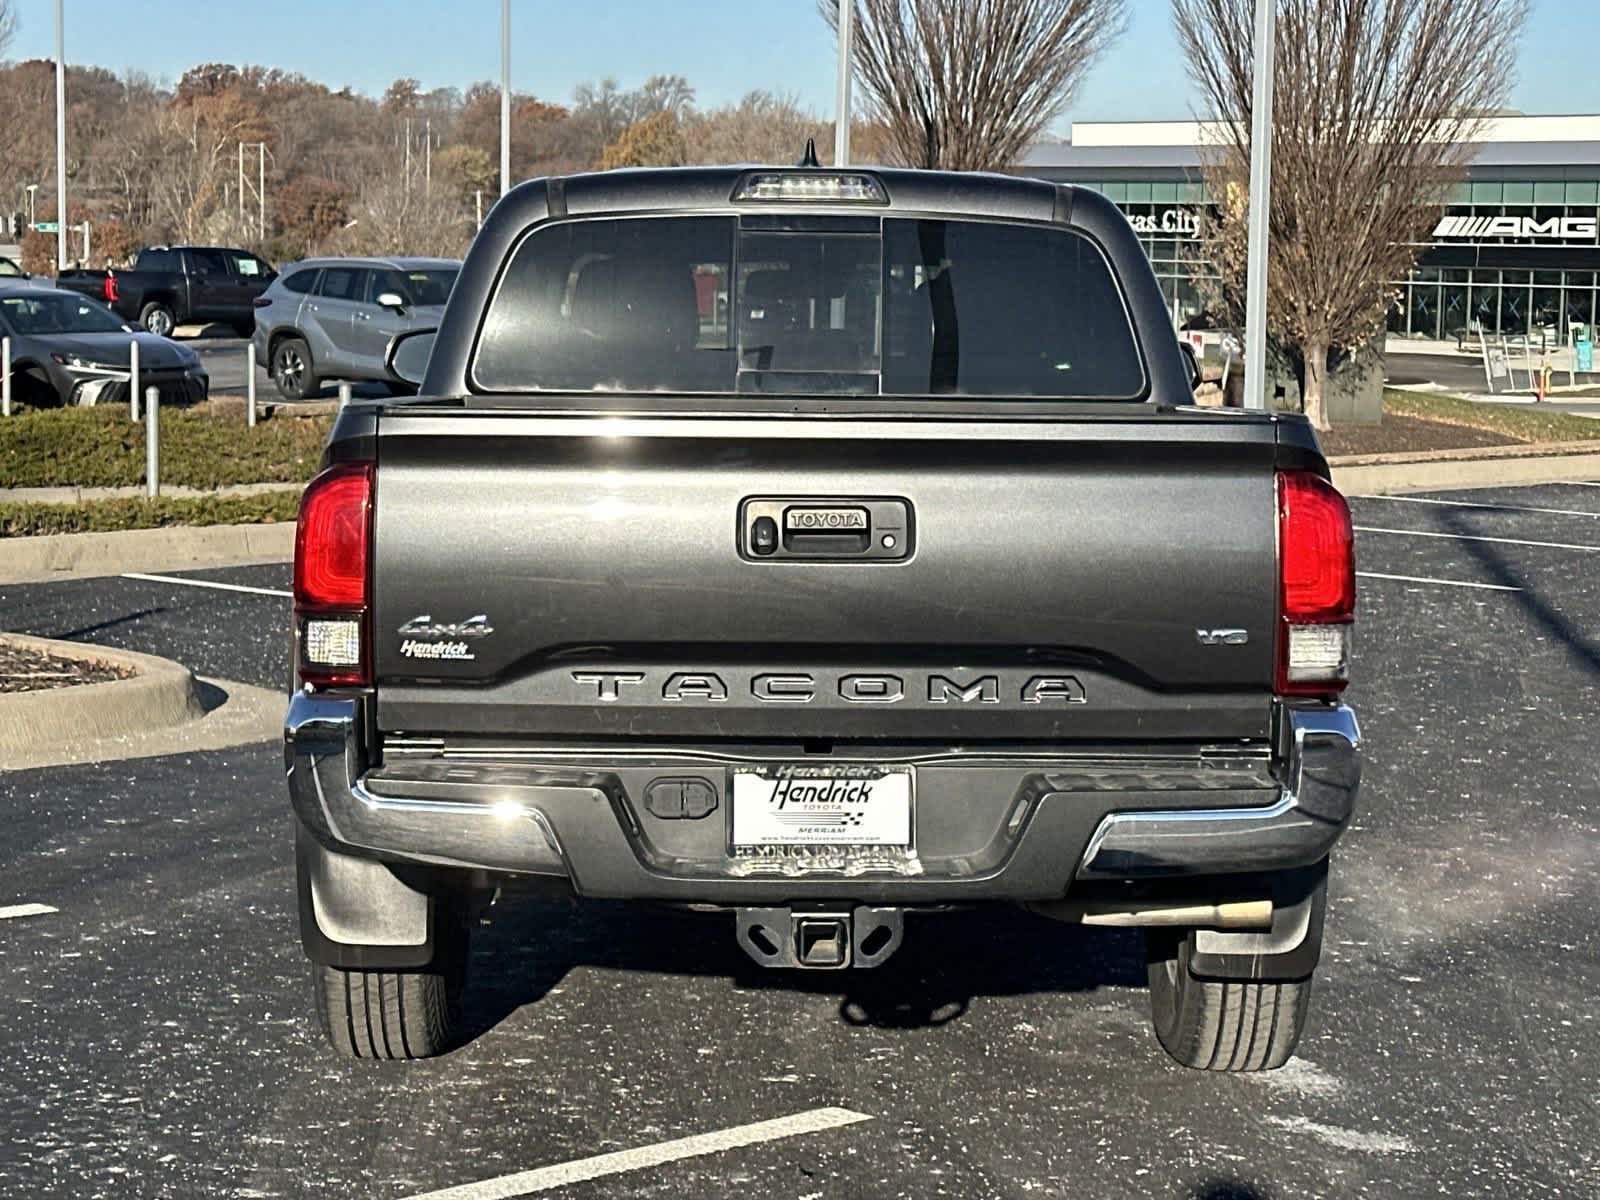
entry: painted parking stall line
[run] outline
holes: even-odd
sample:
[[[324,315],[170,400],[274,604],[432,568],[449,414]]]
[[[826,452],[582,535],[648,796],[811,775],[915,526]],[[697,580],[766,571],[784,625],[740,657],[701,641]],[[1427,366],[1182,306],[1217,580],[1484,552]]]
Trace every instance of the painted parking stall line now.
[[[1349,497],[1353,499],[1464,508],[1495,511],[1579,517],[1594,519],[1600,518],[1600,512],[1515,505],[1487,502],[1464,501],[1411,496],[1387,496],[1359,494]]]
[[[641,1147],[594,1156],[473,1183],[464,1184],[413,1196],[410,1200],[508,1200],[611,1175],[619,1174],[768,1142],[835,1129],[871,1120],[871,1116],[841,1108],[820,1108],[783,1117]]]
[[[1383,527],[1353,526],[1356,532],[1362,533],[1485,543],[1491,543],[1582,552],[1600,552],[1600,546],[1527,540],[1489,536],[1456,534],[1428,531],[1398,529]]]
[[[1357,571],[1357,577],[1362,578],[1429,585],[1504,592],[1522,592],[1522,588],[1508,585],[1459,580],[1451,580],[1429,577],[1362,571]]]
[[[25,903],[16,905],[0,907],[0,920],[31,917],[53,914],[60,910],[48,905],[36,903]]]
[[[170,584],[284,598],[292,598],[293,593],[286,590],[235,584],[219,581],[189,578],[177,576],[139,573],[123,573],[121,578],[150,582]]]

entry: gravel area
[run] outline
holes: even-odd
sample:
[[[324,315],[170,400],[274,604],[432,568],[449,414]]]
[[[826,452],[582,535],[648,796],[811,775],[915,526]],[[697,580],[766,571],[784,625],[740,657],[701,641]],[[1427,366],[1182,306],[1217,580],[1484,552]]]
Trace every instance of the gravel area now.
[[[0,693],[16,693],[111,681],[128,677],[129,673],[119,667],[102,662],[60,657],[0,639]]]

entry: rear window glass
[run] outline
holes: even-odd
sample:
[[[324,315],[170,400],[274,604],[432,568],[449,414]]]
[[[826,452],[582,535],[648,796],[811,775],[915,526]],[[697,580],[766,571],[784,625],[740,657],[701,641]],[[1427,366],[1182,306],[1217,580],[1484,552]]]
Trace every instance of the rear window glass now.
[[[737,217],[605,218],[566,222],[537,229],[517,247],[486,315],[473,365],[474,386],[499,391],[600,391],[1136,399],[1144,393],[1143,367],[1120,290],[1099,248],[1083,236],[1064,229],[985,222],[888,218],[877,224],[819,218],[790,233],[760,220],[741,230]]]
[[[294,272],[285,279],[282,286],[287,291],[298,294],[306,294],[310,292],[315,284],[319,268],[311,268]]]
[[[319,290],[322,297],[350,300],[358,300],[362,299],[367,274],[367,270],[355,268],[328,268],[324,270]]]

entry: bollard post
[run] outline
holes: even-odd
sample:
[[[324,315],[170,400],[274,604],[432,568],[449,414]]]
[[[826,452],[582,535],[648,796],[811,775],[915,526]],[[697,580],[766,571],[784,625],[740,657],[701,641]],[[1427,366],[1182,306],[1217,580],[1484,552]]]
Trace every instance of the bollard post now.
[[[349,382],[339,383],[338,392],[339,399],[338,406],[341,411],[345,409],[351,401],[352,393],[352,386]]]
[[[130,344],[130,364],[129,385],[130,419],[136,423],[139,419],[139,390],[140,358],[139,343],[134,339]]]
[[[12,407],[11,352],[11,339],[7,336],[0,339],[0,415],[10,416]]]
[[[247,408],[247,426],[253,428],[257,422],[256,395],[257,384],[256,377],[256,352],[253,340],[247,344],[246,352],[247,380],[246,386]]]
[[[150,498],[159,496],[159,389],[153,385],[146,390],[145,398],[146,458],[146,496]]]

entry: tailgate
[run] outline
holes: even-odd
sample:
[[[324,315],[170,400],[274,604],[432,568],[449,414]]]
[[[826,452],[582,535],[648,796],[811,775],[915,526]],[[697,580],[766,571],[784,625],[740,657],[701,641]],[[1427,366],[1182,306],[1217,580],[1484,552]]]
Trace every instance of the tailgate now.
[[[389,411],[380,419],[375,519],[373,648],[381,729],[419,734],[665,740],[857,739],[1030,741],[1258,738],[1268,734],[1276,599],[1275,430],[1269,420],[1185,414],[1045,423],[779,418],[597,418],[500,411]]]

